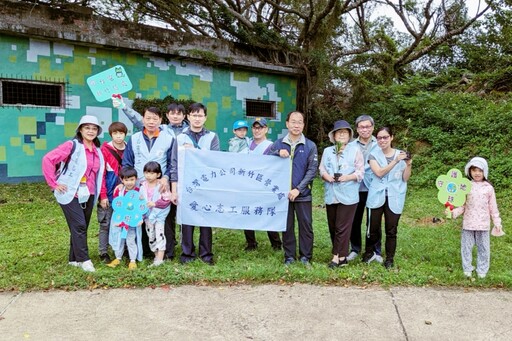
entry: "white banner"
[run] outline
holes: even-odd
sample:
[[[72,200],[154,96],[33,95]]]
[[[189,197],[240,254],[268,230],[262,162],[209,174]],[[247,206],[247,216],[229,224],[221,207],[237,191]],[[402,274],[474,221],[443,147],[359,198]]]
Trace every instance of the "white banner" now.
[[[180,148],[178,154],[178,197],[177,220],[178,224],[236,229],[275,231],[285,231],[289,201],[287,197],[290,190],[290,159],[276,156],[245,154],[202,150],[190,148]]]

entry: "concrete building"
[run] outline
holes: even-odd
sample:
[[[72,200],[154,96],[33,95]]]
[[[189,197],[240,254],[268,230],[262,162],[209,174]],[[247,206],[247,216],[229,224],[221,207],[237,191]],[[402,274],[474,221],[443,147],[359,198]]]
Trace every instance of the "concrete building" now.
[[[273,140],[285,133],[284,116],[296,106],[297,84],[301,72],[291,67],[266,63],[260,60],[250,46],[224,42],[213,39],[179,33],[161,28],[124,22],[95,16],[86,9],[77,10],[56,9],[41,5],[3,1],[0,13],[0,181],[6,183],[41,180],[41,158],[49,150],[73,136],[81,115],[90,114],[98,117],[104,129],[101,139],[108,138],[108,127],[111,122],[119,120],[127,124],[132,133],[132,127],[123,114],[112,108],[111,100],[100,97],[98,88],[90,87],[87,81],[98,80],[99,74],[117,66],[121,68],[131,83],[131,89],[123,94],[129,105],[137,98],[163,98],[170,95],[177,99],[188,99],[204,103],[208,109],[207,128],[217,132],[221,140],[221,149],[226,150],[228,140],[232,135],[232,122],[264,115],[269,119],[269,138]]]

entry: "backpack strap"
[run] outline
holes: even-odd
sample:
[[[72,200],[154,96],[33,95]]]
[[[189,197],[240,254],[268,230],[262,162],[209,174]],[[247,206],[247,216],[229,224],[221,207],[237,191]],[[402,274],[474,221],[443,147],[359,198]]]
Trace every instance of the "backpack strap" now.
[[[70,162],[71,156],[74,152],[76,148],[76,141],[74,138],[72,141],[73,145],[71,151],[69,155],[66,159],[63,166],[61,174],[64,174],[67,170],[69,162]]]
[[[118,153],[112,149],[111,148],[107,148],[107,149],[118,162],[118,170],[122,169],[121,168],[122,160]]]

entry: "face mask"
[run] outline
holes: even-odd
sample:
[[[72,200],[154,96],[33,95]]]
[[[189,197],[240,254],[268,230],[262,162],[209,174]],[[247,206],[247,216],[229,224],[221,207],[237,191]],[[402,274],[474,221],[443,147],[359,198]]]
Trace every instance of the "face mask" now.
[[[90,192],[86,184],[86,182],[85,177],[83,177],[80,183],[77,193],[78,202],[81,204],[87,203],[87,200],[88,202],[90,196]]]

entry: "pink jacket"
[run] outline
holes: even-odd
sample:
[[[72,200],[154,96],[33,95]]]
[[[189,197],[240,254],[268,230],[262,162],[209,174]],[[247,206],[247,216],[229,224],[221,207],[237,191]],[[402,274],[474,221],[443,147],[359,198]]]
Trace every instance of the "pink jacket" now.
[[[453,210],[452,215],[454,219],[463,214],[463,224],[462,228],[465,230],[482,231],[490,230],[490,223],[491,217],[495,227],[502,228],[500,215],[498,210],[494,188],[487,181],[479,182],[472,181],[472,187],[464,205]]]

